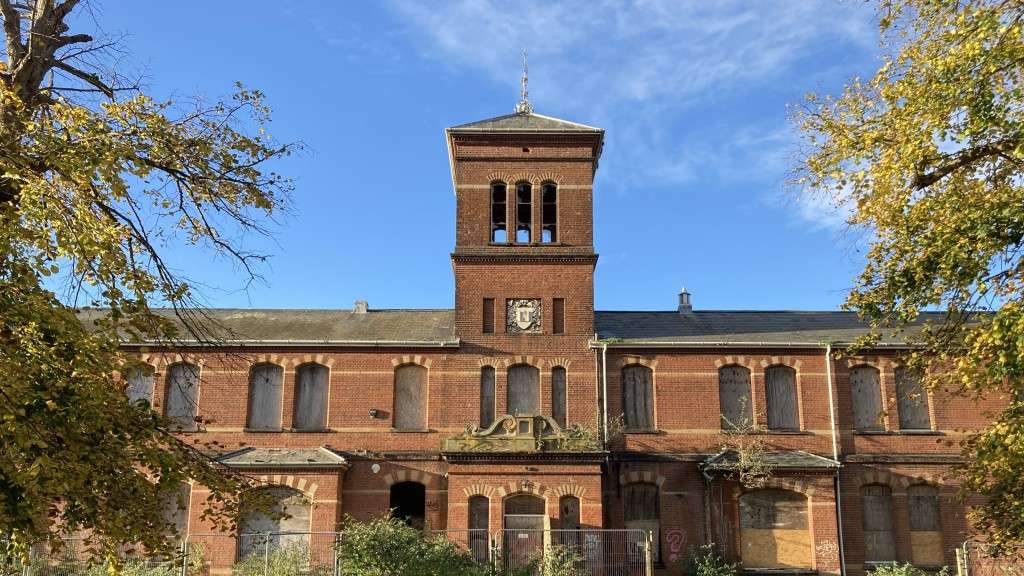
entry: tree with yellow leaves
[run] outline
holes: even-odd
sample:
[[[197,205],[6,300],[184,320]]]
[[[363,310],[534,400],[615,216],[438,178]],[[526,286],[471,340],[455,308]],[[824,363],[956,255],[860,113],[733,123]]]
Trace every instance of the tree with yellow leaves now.
[[[811,96],[796,116],[805,147],[799,170],[798,185],[807,194],[823,194],[837,204],[851,207],[850,224],[869,230],[866,265],[846,304],[869,318],[875,327],[900,326],[915,320],[923,309],[947,309],[946,322],[927,327],[907,360],[925,373],[926,384],[969,394],[999,394],[1008,398],[1008,405],[991,426],[964,442],[965,463],[961,468],[965,490],[985,496],[985,503],[972,511],[975,528],[1004,552],[1024,544],[1024,404],[1024,86],[1024,3],[1018,0],[882,0],[879,9],[884,62],[872,79],[853,79],[840,97]]]
[[[110,68],[112,44],[69,29],[70,16],[85,4],[79,0],[0,0],[4,47],[0,68],[0,545],[22,555],[32,544],[72,532],[87,533],[97,548],[111,554],[125,544],[137,544],[151,551],[167,551],[173,527],[165,512],[183,482],[195,481],[211,488],[205,513],[219,524],[231,524],[237,512],[238,495],[250,482],[216,465],[209,450],[177,440],[171,423],[143,402],[129,403],[119,374],[132,364],[118,349],[122,339],[173,341],[181,335],[208,342],[217,339],[217,327],[205,320],[193,289],[163,258],[167,246],[182,245],[225,257],[252,279],[263,255],[247,252],[237,240],[247,233],[266,233],[266,225],[286,204],[291,184],[267,165],[291,152],[295,145],[278,143],[267,134],[268,111],[259,92],[241,89],[229,100],[214,103],[155,101]],[[106,310],[96,324],[83,327],[73,306],[81,303]],[[173,319],[153,312],[156,304],[174,309]]]

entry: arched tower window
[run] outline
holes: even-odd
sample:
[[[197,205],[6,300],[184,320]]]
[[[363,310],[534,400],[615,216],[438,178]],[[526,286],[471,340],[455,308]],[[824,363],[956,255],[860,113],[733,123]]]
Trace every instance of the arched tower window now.
[[[551,416],[563,429],[567,423],[567,386],[566,371],[564,367],[556,366],[551,370],[551,395],[552,409]]]
[[[491,241],[495,243],[508,243],[507,213],[507,185],[503,182],[493,182],[490,190],[491,198]]]
[[[547,243],[554,243],[558,241],[557,206],[557,185],[552,182],[546,182],[541,187],[542,195],[542,242]]]
[[[516,228],[515,243],[530,243],[532,238],[532,185],[528,182],[521,182],[516,184]]]

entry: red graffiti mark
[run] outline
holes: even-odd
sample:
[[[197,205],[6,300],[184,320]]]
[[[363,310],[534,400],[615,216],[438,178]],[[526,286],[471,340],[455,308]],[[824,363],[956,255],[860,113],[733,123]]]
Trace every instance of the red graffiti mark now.
[[[665,538],[669,546],[670,555],[668,560],[674,562],[679,560],[679,552],[681,551],[686,539],[685,531],[681,529],[670,529],[665,533]]]

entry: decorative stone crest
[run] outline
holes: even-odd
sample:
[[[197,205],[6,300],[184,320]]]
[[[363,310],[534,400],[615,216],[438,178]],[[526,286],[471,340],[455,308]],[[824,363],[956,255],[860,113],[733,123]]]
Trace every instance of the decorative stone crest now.
[[[541,299],[510,299],[507,303],[507,320],[506,324],[507,332],[511,334],[534,333],[541,333]]]

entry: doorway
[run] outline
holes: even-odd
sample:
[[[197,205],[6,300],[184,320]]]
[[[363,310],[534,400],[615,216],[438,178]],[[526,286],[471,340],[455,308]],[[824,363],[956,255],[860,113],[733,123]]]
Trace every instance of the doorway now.
[[[425,486],[417,482],[407,481],[391,485],[390,492],[389,507],[394,518],[400,519],[413,528],[420,529],[425,528]]]

